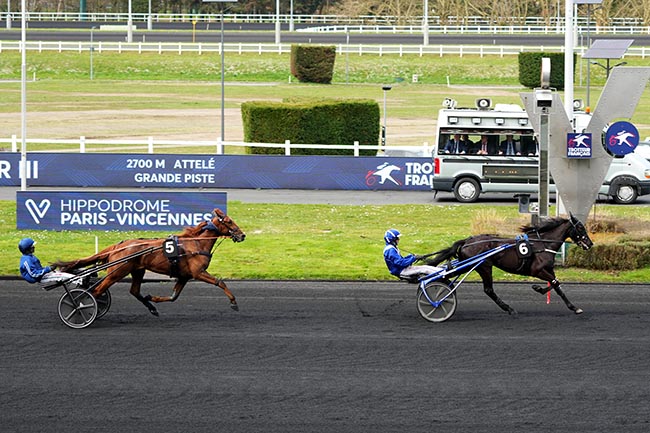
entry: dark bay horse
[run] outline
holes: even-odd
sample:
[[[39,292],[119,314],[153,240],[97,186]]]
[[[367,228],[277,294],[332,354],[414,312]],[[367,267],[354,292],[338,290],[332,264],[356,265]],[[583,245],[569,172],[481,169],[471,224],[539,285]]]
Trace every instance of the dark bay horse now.
[[[563,243],[568,238],[585,250],[589,249],[593,244],[582,222],[570,214],[570,219],[558,218],[549,219],[536,226],[527,225],[519,228],[529,243],[521,248],[529,257],[525,257],[515,246],[506,249],[488,258],[480,265],[476,269],[482,280],[485,293],[502,309],[510,314],[517,313],[509,305],[502,301],[494,291],[493,286],[492,267],[495,266],[509,273],[535,277],[548,282],[547,286],[534,285],[533,290],[544,295],[552,289],[560,296],[570,310],[579,315],[583,310],[574,306],[568,299],[562,290],[561,286],[554,273],[555,256]],[[432,258],[426,262],[431,265],[438,265],[444,261],[454,258],[464,260],[493,249],[506,243],[515,244],[515,240],[496,237],[492,235],[482,234],[457,241],[451,247],[436,252]]]
[[[107,274],[91,292],[96,299],[111,286],[129,274],[132,278],[130,293],[146,306],[153,315],[158,315],[157,310],[152,303],[175,301],[189,280],[194,279],[220,287],[230,300],[231,308],[238,310],[236,299],[223,281],[213,276],[206,271],[210,263],[214,245],[219,238],[229,237],[235,242],[244,241],[245,235],[233,220],[219,209],[214,209],[211,220],[202,222],[196,226],[187,228],[181,233],[172,238],[142,239],[126,240],[108,247],[94,255],[74,261],[55,263],[61,270],[69,272],[84,267],[105,264],[109,265],[106,269]],[[140,289],[146,270],[174,277],[177,279],[171,296],[141,296]],[[169,239],[173,239],[172,248],[176,254],[165,254]]]

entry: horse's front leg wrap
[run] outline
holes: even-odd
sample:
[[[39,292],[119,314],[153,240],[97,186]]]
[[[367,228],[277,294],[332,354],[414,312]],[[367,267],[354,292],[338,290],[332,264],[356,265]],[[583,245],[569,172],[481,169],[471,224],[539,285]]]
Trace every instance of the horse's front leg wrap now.
[[[557,294],[561,297],[567,307],[576,314],[580,314],[583,313],[583,310],[574,306],[569,300],[562,290],[559,282],[557,279],[553,279],[550,283],[550,287],[554,289]]]

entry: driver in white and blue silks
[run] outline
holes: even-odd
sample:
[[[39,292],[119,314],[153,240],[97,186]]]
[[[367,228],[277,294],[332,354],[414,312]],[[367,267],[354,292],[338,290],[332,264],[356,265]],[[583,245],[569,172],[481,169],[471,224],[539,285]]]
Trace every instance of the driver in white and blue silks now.
[[[423,276],[425,276],[441,270],[441,268],[428,265],[412,265],[422,257],[412,254],[403,257],[400,253],[398,246],[400,238],[400,232],[395,229],[390,229],[386,231],[384,238],[386,244],[383,253],[385,262],[388,268],[389,272],[393,275],[403,279],[412,281]]]
[[[36,242],[30,238],[24,238],[19,242],[18,247],[22,255],[20,262],[20,272],[23,278],[30,283],[40,283],[45,286],[62,282],[69,282],[76,286],[81,285],[81,279],[70,273],[56,271],[56,265],[42,267],[39,259],[34,254]]]

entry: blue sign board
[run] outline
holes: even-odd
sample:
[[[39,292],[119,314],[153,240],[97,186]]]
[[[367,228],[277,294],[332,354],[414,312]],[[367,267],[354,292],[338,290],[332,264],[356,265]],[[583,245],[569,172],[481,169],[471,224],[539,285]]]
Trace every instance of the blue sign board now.
[[[591,158],[592,154],[592,133],[568,133],[567,136],[567,158]]]
[[[431,157],[396,157],[296,156],[270,155],[177,155],[149,154],[101,154],[29,153],[26,161],[27,185],[31,187],[87,187],[166,188],[223,188],[290,189],[367,190],[431,190],[434,166]],[[20,186],[20,155],[13,153],[0,154],[0,186]]]
[[[57,230],[119,230],[158,231],[177,230],[190,226],[194,226],[205,220],[209,220],[214,209],[218,208],[227,213],[227,194],[222,192],[86,192],[72,191],[62,192],[40,191],[18,191],[16,200],[17,210],[17,229]]]
[[[622,156],[633,152],[638,145],[640,139],[638,130],[633,124],[623,121],[619,121],[609,126],[606,135],[606,146],[610,153]]]

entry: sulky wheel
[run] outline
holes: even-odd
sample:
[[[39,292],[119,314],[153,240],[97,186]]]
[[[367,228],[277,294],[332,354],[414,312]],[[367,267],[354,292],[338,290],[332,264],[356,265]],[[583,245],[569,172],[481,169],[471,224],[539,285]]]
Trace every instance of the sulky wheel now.
[[[98,311],[96,319],[102,317],[109,311],[111,304],[112,300],[111,295],[108,289],[100,295],[95,299],[98,307]]]
[[[430,282],[424,289],[418,288],[417,301],[417,306],[419,314],[426,320],[432,322],[443,322],[450,318],[456,311],[457,305],[456,293],[448,285],[438,282]]]
[[[84,328],[90,325],[96,317],[98,312],[98,305],[91,293],[81,289],[71,289],[63,294],[59,300],[58,307],[59,318],[69,327],[77,329]]]

